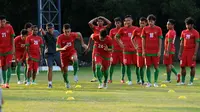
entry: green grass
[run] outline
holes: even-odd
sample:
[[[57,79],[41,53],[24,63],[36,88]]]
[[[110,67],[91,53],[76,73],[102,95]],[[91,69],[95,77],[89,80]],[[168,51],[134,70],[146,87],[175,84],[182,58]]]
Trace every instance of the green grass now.
[[[67,89],[64,86],[62,76],[60,72],[55,72],[54,74],[53,89],[47,89],[47,79],[46,72],[42,72],[37,77],[37,81],[38,85],[34,85],[27,87],[24,85],[16,85],[16,76],[12,76],[10,87],[10,89],[3,89],[3,95],[5,100],[5,104],[3,106],[3,111],[6,112],[126,112],[124,111],[131,112],[189,112],[200,112],[200,81],[198,80],[194,82],[195,85],[191,87],[187,86],[175,86],[175,77],[172,73],[172,78],[173,80],[171,84],[167,84],[167,88],[153,88],[146,88],[142,86],[135,84],[136,80],[135,72],[133,72],[133,79],[134,83],[131,87],[125,84],[120,84],[120,69],[118,66],[114,74],[114,80],[113,84],[109,84],[108,90],[103,89],[101,90],[97,89],[98,83],[93,83],[89,82],[92,77],[92,73],[91,68],[80,68],[79,75],[79,84],[83,87],[78,89],[72,88],[73,94],[66,94]],[[162,66],[160,67],[159,86],[163,80],[167,77],[163,75],[165,72],[165,68]],[[70,77],[72,87],[74,86],[73,77],[71,72]],[[179,96],[186,96],[188,99],[178,99]],[[76,99],[72,101],[66,100],[69,97],[73,97]],[[169,89],[175,90],[176,93],[168,93]],[[197,70],[197,74],[196,77],[199,78],[200,70]],[[189,75],[187,74],[186,82],[190,81],[189,80]],[[179,71],[178,65],[176,70]],[[196,67],[200,69],[200,66]],[[152,80],[153,78],[153,72],[152,74]]]

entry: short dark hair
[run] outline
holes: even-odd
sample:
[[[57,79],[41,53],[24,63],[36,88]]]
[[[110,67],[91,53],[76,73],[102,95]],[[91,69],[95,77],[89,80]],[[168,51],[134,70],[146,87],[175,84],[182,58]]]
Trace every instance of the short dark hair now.
[[[132,15],[126,15],[125,18],[131,18],[132,20]]]
[[[113,21],[117,22],[121,22],[121,18],[119,17],[117,17],[113,19],[115,20]]]
[[[31,28],[33,25],[31,22],[27,22],[24,26],[25,29]]]
[[[175,20],[173,19],[168,19],[168,22],[172,24],[173,25],[175,25]]]
[[[0,20],[2,20],[6,19],[6,16],[2,15],[0,15]]]
[[[71,28],[70,24],[67,23],[63,25],[63,28],[66,29],[70,29]]]
[[[28,35],[28,31],[26,29],[22,29],[20,33],[22,34],[20,35]]]
[[[101,17],[98,17],[97,21],[100,20],[104,21],[105,20]]]
[[[153,15],[153,14],[149,14],[151,15],[148,15],[147,20],[151,21],[150,20],[156,21],[156,16]]]
[[[195,22],[193,18],[191,17],[189,17],[185,19],[185,24],[194,24]]]
[[[54,28],[54,24],[52,23],[47,23],[46,26],[48,28]]]
[[[32,25],[32,29],[37,28],[38,28],[37,25]]]
[[[144,17],[140,17],[139,21],[143,21],[147,22],[147,19]]]
[[[104,29],[100,31],[100,36],[104,38],[107,36],[107,31],[108,30]]]

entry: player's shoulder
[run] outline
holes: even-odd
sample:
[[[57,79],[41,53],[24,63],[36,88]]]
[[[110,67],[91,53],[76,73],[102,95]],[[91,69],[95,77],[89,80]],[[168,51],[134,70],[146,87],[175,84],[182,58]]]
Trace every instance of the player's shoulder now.
[[[112,39],[108,34],[107,37],[106,37],[108,41],[112,41]]]
[[[195,33],[200,33],[195,29],[191,30]]]
[[[154,28],[160,30],[162,30],[161,27],[156,25]]]
[[[145,30],[150,28],[150,26],[146,26],[142,29]]]
[[[132,26],[132,30],[133,28],[134,30],[138,28],[137,26]]]
[[[57,37],[60,38],[61,38],[65,35],[63,34],[61,34]]]
[[[16,41],[20,39],[21,37],[21,35],[19,35],[15,37],[14,40]]]

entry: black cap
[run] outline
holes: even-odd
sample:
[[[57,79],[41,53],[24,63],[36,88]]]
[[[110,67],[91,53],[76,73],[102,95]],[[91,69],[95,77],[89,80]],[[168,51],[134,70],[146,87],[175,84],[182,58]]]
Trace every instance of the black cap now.
[[[54,24],[52,23],[47,23],[46,26],[48,28],[54,28]]]

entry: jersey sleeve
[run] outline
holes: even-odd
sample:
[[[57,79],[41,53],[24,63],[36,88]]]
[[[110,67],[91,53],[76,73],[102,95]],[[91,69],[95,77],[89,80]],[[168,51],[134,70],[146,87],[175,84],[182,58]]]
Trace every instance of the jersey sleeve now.
[[[168,41],[170,43],[172,43],[176,35],[174,32],[169,32],[169,36]]]
[[[124,29],[120,28],[116,35],[116,38],[121,38],[123,31],[123,30]]]
[[[184,34],[182,30],[180,40],[184,40],[184,35],[182,34]]]
[[[137,29],[135,29],[132,33],[132,38],[134,38],[135,37],[137,33]]]
[[[162,30],[159,26],[158,28],[158,38],[162,39],[163,37]]]
[[[114,38],[112,31],[113,32],[112,28],[109,33],[109,36],[112,38]]]
[[[14,38],[15,37],[15,33],[13,28],[14,27],[10,26],[10,36]]]
[[[58,36],[57,40],[56,45],[57,48],[61,48],[61,36]]]
[[[25,44],[26,46],[30,46],[30,36],[28,36],[25,41]]]
[[[72,34],[73,40],[78,39],[76,38],[80,37],[80,33],[76,32],[73,32]]]
[[[18,39],[17,37],[14,39],[15,47],[18,42]]]
[[[199,33],[200,32],[196,32],[194,36],[195,36],[195,40],[196,42],[200,42]]]
[[[111,37],[109,37],[108,42],[107,44],[108,48],[113,48],[113,45]]]
[[[146,38],[146,31],[144,30],[146,30],[145,26],[142,30],[141,36],[142,38]]]

